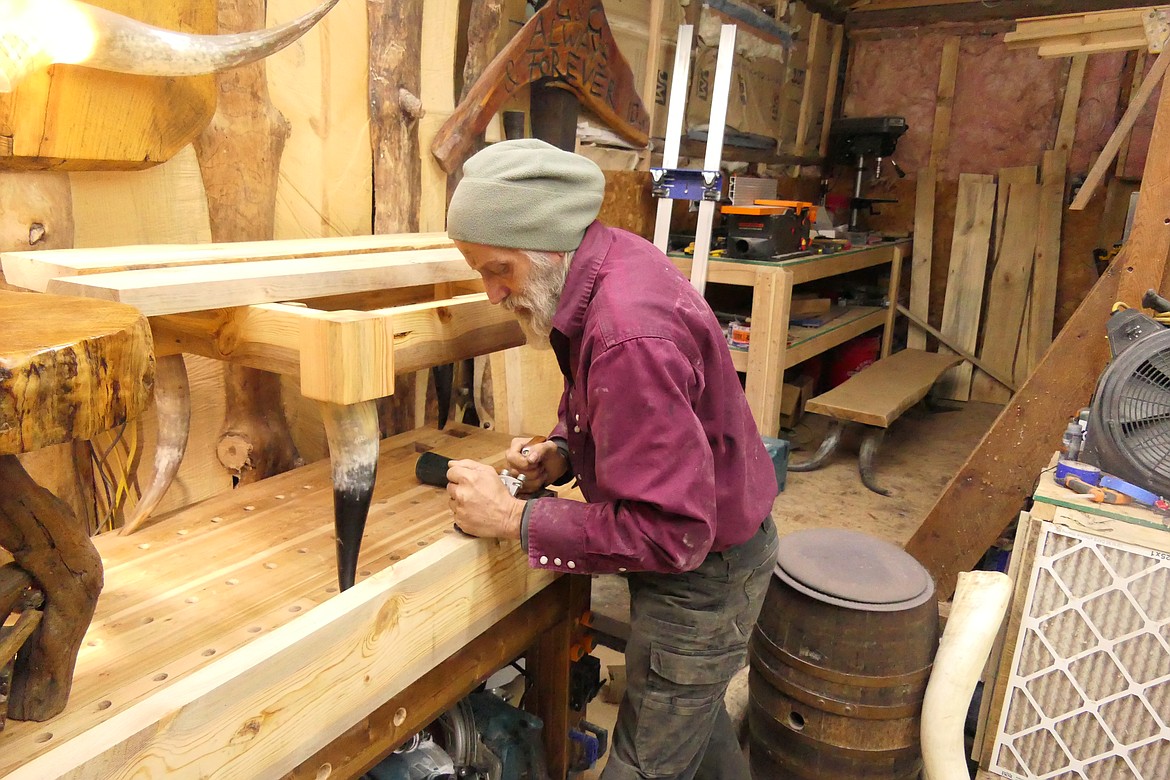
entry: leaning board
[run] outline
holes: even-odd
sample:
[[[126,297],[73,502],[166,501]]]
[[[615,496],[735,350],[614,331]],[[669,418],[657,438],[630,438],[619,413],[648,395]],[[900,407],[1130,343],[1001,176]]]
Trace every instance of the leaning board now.
[[[500,463],[510,437],[455,425],[444,431],[421,429],[384,441],[355,588],[336,594],[331,481],[328,462],[319,462],[211,499],[129,536],[105,535],[94,540],[106,565],[106,584],[80,654],[68,709],[47,723],[9,721],[0,739],[0,778],[208,776],[251,778],[280,777],[556,579],[553,573],[530,569],[518,544],[472,539],[453,532],[445,491],[417,484],[413,468],[419,452],[431,448],[446,455]]]

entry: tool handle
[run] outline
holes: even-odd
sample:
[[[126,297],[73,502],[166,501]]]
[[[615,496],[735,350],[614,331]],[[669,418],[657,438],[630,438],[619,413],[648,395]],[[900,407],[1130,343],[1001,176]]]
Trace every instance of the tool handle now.
[[[1170,301],[1160,295],[1153,289],[1149,289],[1143,296],[1141,303],[1144,308],[1147,308],[1159,313],[1166,313],[1170,312]]]
[[[451,459],[433,452],[425,452],[420,455],[416,464],[416,476],[421,483],[445,489],[448,483],[446,476]]]

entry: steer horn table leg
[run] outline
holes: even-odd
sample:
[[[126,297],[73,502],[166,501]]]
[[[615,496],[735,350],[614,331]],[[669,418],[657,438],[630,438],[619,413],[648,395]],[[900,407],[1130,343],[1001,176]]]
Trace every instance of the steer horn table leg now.
[[[379,429],[375,401],[366,401],[350,405],[341,405],[322,402],[320,406],[330,451],[333,483],[338,576],[340,590],[346,590],[355,583],[358,556],[374,486],[379,448]]]
[[[844,422],[835,419],[831,424],[829,429],[817,452],[810,460],[799,463],[790,463],[786,469],[791,472],[806,472],[818,469],[828,460],[839,446],[844,429]]]
[[[147,488],[136,505],[133,514],[120,529],[120,534],[130,534],[146,522],[172,483],[184,456],[189,434],[191,406],[188,377],[182,353],[157,358],[156,363],[155,400],[158,422],[158,432],[153,473]]]
[[[861,445],[859,459],[859,471],[862,482],[870,490],[883,496],[890,496],[889,490],[878,487],[874,479],[873,470],[873,462],[885,434],[885,429],[879,428],[868,428]]]
[[[41,623],[17,657],[8,702],[8,716],[14,719],[44,721],[60,713],[67,704],[78,652],[93,615],[103,583],[103,571],[101,559],[81,524],[66,504],[30,478],[15,455],[0,455],[0,546],[11,553],[17,564],[33,578],[46,597]]]

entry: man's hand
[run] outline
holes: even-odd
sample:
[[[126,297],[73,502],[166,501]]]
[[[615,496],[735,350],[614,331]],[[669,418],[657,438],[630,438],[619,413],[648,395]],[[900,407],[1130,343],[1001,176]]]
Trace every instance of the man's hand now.
[[[521,491],[525,493],[534,493],[560,478],[569,469],[569,464],[554,442],[546,441],[534,444],[529,444],[530,439],[521,437],[513,439],[506,455],[507,466],[517,475],[524,474],[525,481]],[[522,453],[523,449],[529,450],[527,456]]]
[[[472,536],[509,539],[519,539],[524,502],[511,496],[497,473],[491,466],[472,460],[452,460],[447,471],[449,502],[456,523],[462,531]]]

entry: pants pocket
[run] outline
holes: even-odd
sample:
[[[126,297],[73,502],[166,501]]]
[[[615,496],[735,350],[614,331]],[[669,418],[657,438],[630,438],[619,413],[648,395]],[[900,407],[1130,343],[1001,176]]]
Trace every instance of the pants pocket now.
[[[654,642],[650,648],[650,671],[639,709],[636,742],[641,769],[652,777],[665,778],[678,776],[700,760],[706,747],[719,710],[724,706],[724,698],[729,680],[746,662],[746,645],[716,650],[684,651]]]

